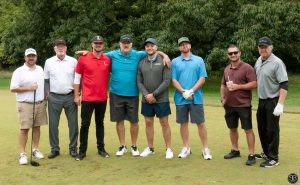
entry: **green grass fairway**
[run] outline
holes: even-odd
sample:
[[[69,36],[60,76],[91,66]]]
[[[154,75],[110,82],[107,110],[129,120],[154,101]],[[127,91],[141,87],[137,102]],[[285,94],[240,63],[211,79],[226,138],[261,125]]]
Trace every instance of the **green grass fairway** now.
[[[181,140],[179,132],[179,127],[175,122],[175,108],[172,102],[172,110],[173,114],[169,117],[172,131],[172,143],[175,156],[172,160],[164,160],[165,152],[160,125],[156,119],[155,130],[155,150],[156,154],[146,158],[137,157],[133,157],[128,153],[122,157],[116,157],[114,155],[119,145],[115,128],[115,124],[109,121],[109,106],[105,119],[105,138],[107,151],[111,154],[110,158],[102,158],[97,155],[95,136],[95,130],[94,121],[92,121],[89,137],[89,145],[86,158],[82,161],[76,161],[68,155],[68,131],[65,116],[62,117],[60,128],[60,139],[61,155],[53,160],[45,159],[39,160],[41,167],[33,167],[29,165],[23,166],[18,164],[19,149],[18,144],[18,136],[19,128],[17,120],[15,96],[6,89],[0,91],[0,100],[1,104],[0,111],[1,118],[0,127],[0,141],[1,145],[0,156],[0,184],[63,184],[96,184],[129,185],[143,184],[164,185],[172,184],[181,185],[275,185],[280,185],[289,184],[287,180],[288,174],[295,172],[300,176],[300,146],[299,142],[300,124],[300,114],[295,114],[285,113],[281,118],[280,165],[271,169],[267,169],[259,167],[260,160],[258,160],[255,166],[249,167],[245,165],[247,154],[247,147],[245,139],[245,134],[240,129],[240,139],[239,143],[242,156],[241,158],[229,160],[224,160],[222,156],[230,150],[230,142],[228,134],[228,130],[225,124],[223,116],[224,112],[221,106],[205,105],[206,123],[208,130],[209,144],[213,154],[213,160],[209,161],[204,161],[200,153],[201,149],[201,143],[197,134],[195,125],[190,125],[190,145],[193,152],[191,156],[185,159],[178,159],[177,156],[181,149]],[[42,131],[40,149],[46,156],[50,150],[48,136],[48,126],[43,126]],[[140,115],[140,128],[138,144],[140,151],[146,147],[145,127],[143,118]],[[254,129],[256,136],[256,151],[261,153],[255,118],[255,112],[253,111]],[[127,146],[130,146],[129,128],[129,124],[126,124],[126,138]],[[28,141],[27,153],[30,153],[29,148],[30,146]]]

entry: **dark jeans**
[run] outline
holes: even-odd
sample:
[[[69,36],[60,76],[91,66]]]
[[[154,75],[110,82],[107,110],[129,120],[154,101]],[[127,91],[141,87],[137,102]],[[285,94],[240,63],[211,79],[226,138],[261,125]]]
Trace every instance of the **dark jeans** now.
[[[271,98],[269,99],[259,99],[259,102],[256,116],[257,116],[258,131],[261,143],[262,148],[264,153],[270,158],[278,161],[278,157],[279,139],[279,134],[280,130],[279,125],[279,116],[274,116],[273,113],[275,107],[276,107],[278,100],[278,98]]]
[[[82,153],[86,153],[88,145],[88,136],[91,119],[93,111],[95,110],[95,118],[96,130],[97,146],[98,150],[104,148],[104,122],[103,122],[106,109],[106,107],[107,101],[97,102],[88,102],[84,101],[82,102],[81,113],[81,118],[80,139],[80,143],[79,152]]]

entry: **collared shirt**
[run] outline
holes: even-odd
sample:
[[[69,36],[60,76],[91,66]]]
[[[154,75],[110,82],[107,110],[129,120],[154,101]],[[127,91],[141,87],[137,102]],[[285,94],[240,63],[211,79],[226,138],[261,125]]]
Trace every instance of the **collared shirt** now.
[[[105,54],[112,60],[112,69],[110,83],[110,92],[121,96],[138,96],[139,94],[138,88],[137,85],[137,72],[138,64],[140,60],[147,56],[147,53],[144,51],[138,51],[131,49],[128,55],[124,55],[119,49],[117,50],[111,51]]]
[[[13,73],[10,86],[10,90],[16,89],[16,88],[30,85],[34,83],[37,83],[38,87],[36,91],[36,102],[44,100],[44,79],[43,70],[41,66],[35,65],[35,67],[29,68],[24,62],[24,65],[16,69]],[[33,102],[34,100],[34,91],[28,91],[24,92],[20,92],[16,93],[16,101],[19,102]]]
[[[271,98],[279,97],[280,83],[283,82],[288,81],[288,77],[285,65],[282,61],[281,59],[280,59],[272,53],[268,59],[263,62],[261,57],[260,56],[256,62],[255,67],[257,78],[257,92],[260,99],[264,99]]]
[[[224,70],[223,78],[222,79],[221,83],[222,85],[226,85],[226,82],[231,81],[235,84],[246,84],[250,82],[256,81],[256,76],[254,68],[250,65],[242,61],[241,61],[237,67],[233,68],[231,63]],[[250,107],[251,105],[252,94],[251,90],[243,90],[229,91],[227,87],[226,86],[225,92],[225,105],[232,107]]]
[[[45,79],[49,79],[50,83],[50,92],[56,93],[59,94],[65,94],[69,93],[74,90],[73,89],[73,85],[75,73],[76,63],[77,65],[77,60],[74,58],[66,55],[64,59],[60,60],[57,56],[54,56],[46,60],[44,70],[44,75]]]
[[[83,55],[79,57],[78,62],[76,68],[76,73],[81,74],[82,92],[82,100],[84,101],[97,102],[102,101],[106,101],[108,96],[107,89],[108,91],[108,83],[109,75],[111,68],[111,60],[106,55],[102,53],[99,58],[95,57],[93,53],[89,52],[87,55],[83,56]]]
[[[205,65],[204,61],[201,57],[191,54],[189,58],[188,59],[184,59],[182,55],[172,60],[172,79],[173,79],[177,80],[182,87],[183,89],[188,90],[192,88],[200,78],[206,78],[207,74]],[[198,88],[194,93],[193,98],[193,100],[187,100],[183,97],[181,92],[179,92],[176,88],[174,95],[174,100],[176,105],[193,104],[203,104],[203,95],[202,88]]]

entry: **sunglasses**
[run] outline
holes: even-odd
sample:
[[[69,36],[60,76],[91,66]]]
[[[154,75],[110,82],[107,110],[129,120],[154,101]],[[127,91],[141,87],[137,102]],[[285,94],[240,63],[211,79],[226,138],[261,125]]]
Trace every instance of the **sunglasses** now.
[[[236,51],[232,52],[228,52],[228,55],[232,56],[233,54],[236,55],[240,52],[239,51]]]

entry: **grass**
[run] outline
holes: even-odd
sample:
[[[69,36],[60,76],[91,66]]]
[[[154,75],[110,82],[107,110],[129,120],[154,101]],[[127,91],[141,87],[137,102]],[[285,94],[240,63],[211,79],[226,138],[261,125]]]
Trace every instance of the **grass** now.
[[[1,104],[0,111],[1,118],[0,131],[1,155],[0,172],[0,184],[100,184],[125,185],[146,184],[165,185],[172,184],[205,185],[209,184],[218,185],[248,185],[259,184],[263,185],[288,184],[287,178],[288,174],[294,172],[300,175],[300,147],[298,134],[300,133],[299,114],[286,113],[281,117],[280,166],[270,169],[259,168],[259,160],[255,166],[249,167],[244,164],[247,156],[247,149],[244,132],[240,129],[240,149],[242,154],[241,158],[230,160],[224,160],[222,156],[230,150],[230,142],[226,125],[223,117],[224,111],[219,104],[219,79],[208,80],[205,86],[205,114],[210,148],[213,153],[213,161],[204,161],[200,154],[201,146],[195,125],[190,125],[190,143],[193,153],[190,157],[182,160],[177,158],[168,161],[164,159],[165,151],[161,130],[159,123],[155,119],[155,146],[156,154],[147,158],[131,157],[129,153],[122,157],[115,157],[114,154],[119,145],[114,123],[109,122],[109,106],[105,118],[105,133],[106,149],[112,156],[107,159],[100,158],[97,154],[94,122],[92,121],[89,137],[89,145],[86,159],[79,162],[71,158],[68,154],[68,130],[65,116],[63,114],[60,125],[60,137],[61,155],[53,160],[47,159],[39,160],[41,167],[22,166],[18,165],[18,135],[19,129],[15,101],[15,95],[8,90],[9,79],[0,80],[0,100]],[[171,103],[173,114],[169,117],[172,133],[172,144],[176,157],[180,151],[181,141],[179,127],[175,122],[175,106]],[[289,95],[287,101],[286,109],[295,106],[295,110],[300,110],[297,96],[300,86],[297,82],[298,76],[291,76],[294,85],[290,85]],[[40,149],[45,155],[50,151],[48,135],[48,126],[43,126],[42,131]],[[138,144],[140,151],[146,146],[144,119],[140,115],[140,128]],[[256,137],[256,151],[261,153],[255,118],[255,112],[253,112],[253,124]],[[130,146],[129,125],[126,122],[126,144]],[[28,142],[27,154],[30,146]]]

